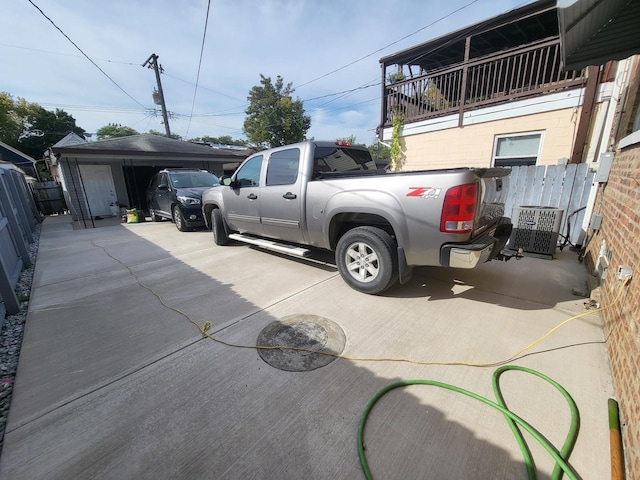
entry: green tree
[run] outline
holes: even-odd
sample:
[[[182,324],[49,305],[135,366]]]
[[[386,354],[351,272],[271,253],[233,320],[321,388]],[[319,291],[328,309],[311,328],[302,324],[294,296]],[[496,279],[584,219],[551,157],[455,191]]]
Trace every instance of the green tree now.
[[[161,132],[154,129],[150,129],[148,133],[152,135],[161,136],[166,136],[166,134],[165,132]],[[180,135],[172,133],[169,138],[175,139],[178,140],[182,140],[182,138]]]
[[[140,134],[136,130],[130,127],[126,126],[123,127],[122,125],[113,123],[109,123],[109,124],[99,128],[96,132],[97,140],[102,140],[120,137],[130,136]]]
[[[74,132],[81,136],[85,133],[84,129],[77,126],[74,118],[66,112],[60,109],[49,111],[37,104],[28,102],[22,98],[14,100],[12,96],[5,92],[0,92],[0,140],[27,155],[37,160],[42,159],[45,151],[69,133]],[[33,134],[38,131],[38,135]]]
[[[388,160],[391,158],[390,147],[387,146],[379,142],[375,142],[377,143],[367,146],[374,160]]]
[[[292,100],[293,90],[291,82],[285,86],[282,77],[278,76],[274,85],[269,77],[265,77],[261,74],[260,85],[252,88],[247,99],[250,103],[246,111],[247,116],[244,122],[243,129],[251,146],[262,148],[275,147],[297,142],[304,140],[311,123],[311,117],[305,114],[302,101],[298,99]]]
[[[0,92],[0,141],[1,141],[13,147],[17,147],[19,137],[23,129],[23,123],[18,112],[16,110],[15,103],[12,97],[7,92]]]
[[[196,138],[193,140],[209,143],[215,144],[226,145],[247,146],[247,142],[242,139],[234,139],[228,135],[225,135],[217,137],[205,136]]]

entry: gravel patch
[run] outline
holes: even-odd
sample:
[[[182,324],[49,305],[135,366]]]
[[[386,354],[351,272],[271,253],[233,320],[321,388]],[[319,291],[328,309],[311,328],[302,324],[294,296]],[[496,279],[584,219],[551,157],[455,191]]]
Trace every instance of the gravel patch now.
[[[2,449],[5,429],[10,406],[13,389],[23,337],[32,285],[39,242],[41,225],[39,224],[33,234],[34,241],[29,248],[29,254],[32,265],[22,270],[15,292],[20,302],[20,312],[14,315],[9,315],[4,319],[0,333],[0,453]]]

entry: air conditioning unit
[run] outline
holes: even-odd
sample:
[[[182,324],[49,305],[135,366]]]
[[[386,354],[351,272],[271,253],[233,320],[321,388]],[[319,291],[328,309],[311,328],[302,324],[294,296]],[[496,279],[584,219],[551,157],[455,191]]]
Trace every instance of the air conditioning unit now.
[[[513,229],[509,241],[507,245],[508,249],[516,251],[520,249],[526,252],[552,256],[555,253],[563,214],[563,209],[552,207],[528,206],[513,207],[512,219]]]

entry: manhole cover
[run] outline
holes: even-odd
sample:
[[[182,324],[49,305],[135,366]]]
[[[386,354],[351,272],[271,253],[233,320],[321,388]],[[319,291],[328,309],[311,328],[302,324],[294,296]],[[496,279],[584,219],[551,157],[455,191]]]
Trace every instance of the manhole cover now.
[[[305,314],[298,314],[285,317],[266,326],[259,334],[256,345],[267,347],[294,347],[304,350],[297,350],[285,348],[265,349],[259,348],[258,353],[261,358],[270,365],[281,370],[298,372],[309,371],[325,366],[335,360],[335,355],[342,354],[346,341],[346,335],[338,324],[320,316]],[[331,355],[315,352],[331,353]]]

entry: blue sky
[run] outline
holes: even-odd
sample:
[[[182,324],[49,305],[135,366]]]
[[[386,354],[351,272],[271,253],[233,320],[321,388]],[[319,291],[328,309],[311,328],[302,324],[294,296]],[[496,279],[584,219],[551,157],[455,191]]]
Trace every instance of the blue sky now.
[[[164,132],[159,108],[153,104],[152,92],[156,84],[154,73],[141,65],[154,52],[164,70],[161,78],[172,131],[186,138],[227,135],[244,139],[242,129],[249,90],[260,82],[260,74],[274,79],[279,75],[295,86],[294,96],[304,101],[304,108],[313,120],[307,136],[327,140],[354,135],[359,143],[373,144],[380,115],[380,58],[531,2],[527,0],[395,0],[210,0],[206,38],[202,47],[208,0],[98,0],[91,2],[76,0],[0,0],[0,90],[50,109],[61,108],[73,116],[78,125],[90,133],[109,123],[119,123],[143,132],[153,129]],[[93,65],[34,5],[40,8],[99,68]],[[201,48],[203,52],[197,91],[196,84]]]

